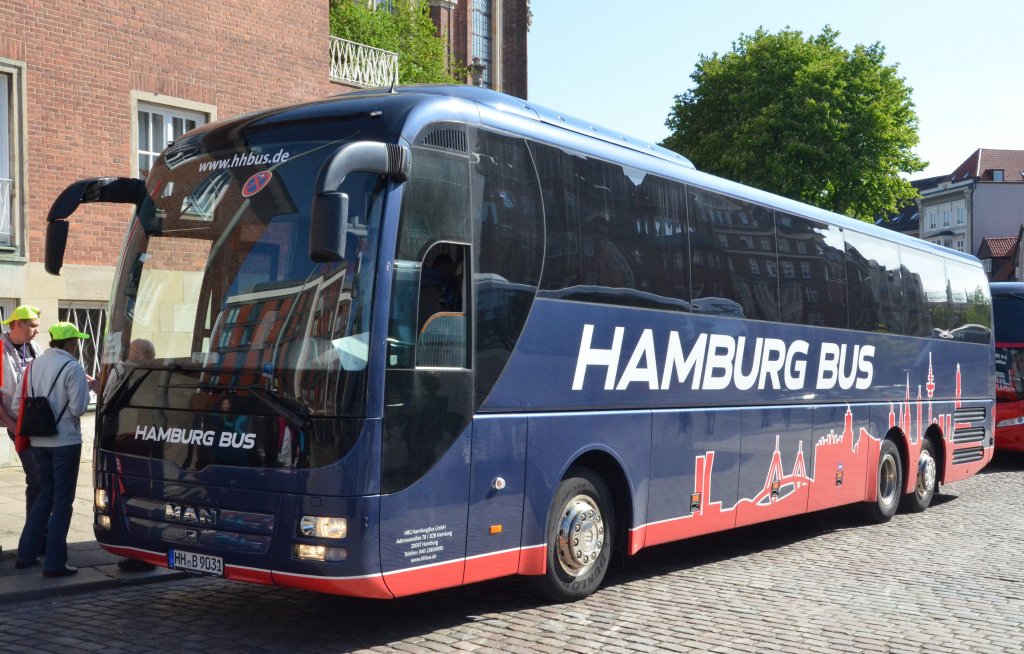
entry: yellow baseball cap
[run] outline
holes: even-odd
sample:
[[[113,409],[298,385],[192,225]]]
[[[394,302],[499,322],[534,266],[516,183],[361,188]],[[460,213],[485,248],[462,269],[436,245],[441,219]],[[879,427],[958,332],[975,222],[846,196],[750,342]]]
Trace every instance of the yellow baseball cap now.
[[[38,319],[40,315],[40,310],[38,307],[29,305],[21,305],[16,308],[7,319],[3,320],[1,324],[7,325],[16,320],[29,320]]]
[[[74,338],[85,339],[90,339],[89,335],[79,331],[75,325],[69,322],[59,322],[52,325],[49,329],[49,334],[54,341]]]

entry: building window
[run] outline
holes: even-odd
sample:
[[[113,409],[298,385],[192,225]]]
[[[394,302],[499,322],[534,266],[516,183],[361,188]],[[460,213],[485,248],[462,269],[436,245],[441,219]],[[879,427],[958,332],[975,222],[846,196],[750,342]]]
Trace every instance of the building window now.
[[[472,35],[473,59],[479,59],[480,64],[484,66],[481,75],[481,85],[491,89],[493,77],[492,72],[492,0],[473,0]]]
[[[959,251],[963,252],[964,250],[964,240],[962,239],[957,239],[956,242],[956,249]]]
[[[943,210],[943,227],[948,227],[950,224],[951,211],[947,210]]]
[[[103,351],[103,337],[107,320],[107,304],[102,302],[60,302],[58,309],[58,320],[71,322],[81,331],[89,335],[90,339],[83,339],[80,344],[79,359],[88,375],[99,377],[100,358],[99,354]]]
[[[23,149],[25,105],[25,65],[0,58],[0,248],[16,248],[21,240],[22,230],[21,226],[24,213],[24,163]]]
[[[140,102],[137,109],[137,156],[139,176],[145,178],[158,155],[166,148],[168,144],[188,131],[206,123],[209,117],[201,112]]]
[[[11,130],[10,116],[11,76],[4,74],[0,74],[0,245],[10,245],[12,238],[11,208],[13,192],[13,181],[11,177],[10,140]]]
[[[965,208],[959,205],[956,209],[956,225],[963,225],[965,221]]]
[[[932,209],[927,212],[927,221],[928,229],[935,229],[937,226],[937,210]]]
[[[993,170],[992,175],[993,181],[1000,182],[1004,181],[1004,170]]]

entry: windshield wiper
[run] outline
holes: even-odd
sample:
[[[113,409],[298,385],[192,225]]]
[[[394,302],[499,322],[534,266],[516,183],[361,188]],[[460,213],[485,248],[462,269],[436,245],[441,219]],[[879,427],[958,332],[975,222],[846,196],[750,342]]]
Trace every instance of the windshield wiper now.
[[[309,431],[312,426],[308,410],[298,405],[297,401],[282,397],[260,388],[252,387],[247,390],[286,421],[290,425],[301,431]],[[294,408],[287,405],[294,404]]]

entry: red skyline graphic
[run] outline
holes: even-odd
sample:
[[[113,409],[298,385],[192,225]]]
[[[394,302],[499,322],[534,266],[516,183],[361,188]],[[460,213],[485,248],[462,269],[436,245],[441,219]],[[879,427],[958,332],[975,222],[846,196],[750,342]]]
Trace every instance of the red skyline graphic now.
[[[724,508],[721,501],[711,501],[712,474],[715,451],[709,451],[695,457],[695,479],[689,515],[646,525],[631,534],[631,552],[653,545],[869,499],[873,487],[875,471],[868,463],[876,461],[882,438],[871,433],[864,427],[855,428],[853,410],[848,404],[841,433],[833,429],[815,438],[812,471],[806,469],[803,439],[799,440],[792,467],[786,472],[778,434],[762,488],[751,497],[739,499],[732,507]],[[947,443],[947,464],[952,452],[953,428],[969,427],[970,423],[953,423],[953,412],[933,414],[942,405],[949,405],[949,401],[933,402],[936,385],[930,354],[924,397],[919,384],[916,400],[911,400],[910,376],[908,371],[905,396],[902,402],[890,402],[889,428],[899,427],[908,439],[910,459],[916,462],[924,434],[932,423],[937,425]],[[955,372],[953,410],[961,407],[961,371],[958,363]],[[927,408],[927,422],[923,419]]]

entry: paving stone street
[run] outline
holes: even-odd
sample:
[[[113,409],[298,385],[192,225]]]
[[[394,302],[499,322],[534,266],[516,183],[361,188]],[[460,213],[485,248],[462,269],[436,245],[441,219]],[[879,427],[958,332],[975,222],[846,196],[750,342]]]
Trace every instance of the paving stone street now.
[[[570,605],[547,605],[536,600],[517,579],[506,579],[389,602],[358,600],[191,577],[84,594],[6,604],[0,624],[0,651],[101,651],[105,653],[139,651],[354,652],[796,652],[987,653],[1024,651],[1024,608],[1020,543],[1024,541],[1024,457],[999,456],[981,475],[943,488],[927,513],[898,515],[886,525],[865,526],[854,511],[841,509],[654,548],[634,557],[592,597]]]

